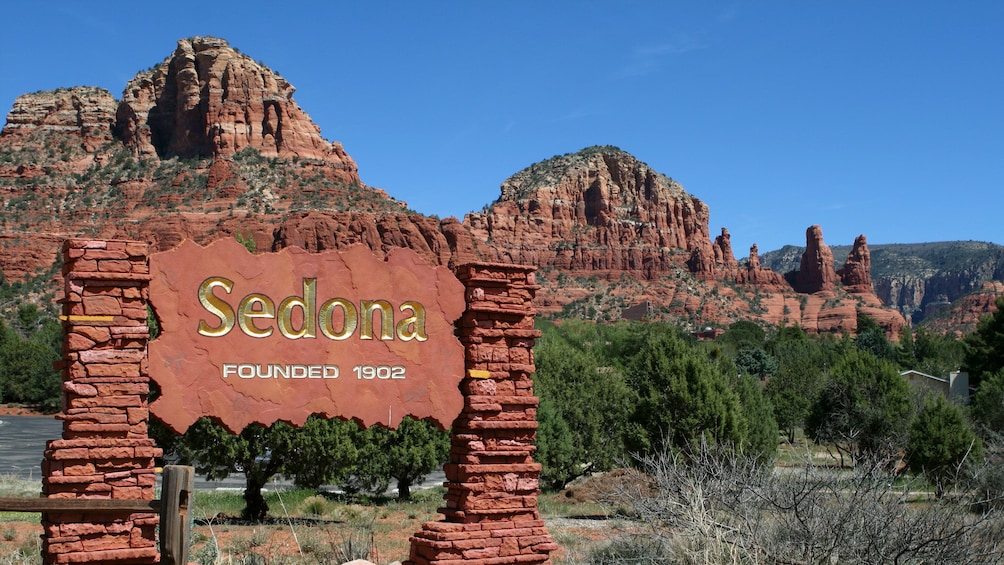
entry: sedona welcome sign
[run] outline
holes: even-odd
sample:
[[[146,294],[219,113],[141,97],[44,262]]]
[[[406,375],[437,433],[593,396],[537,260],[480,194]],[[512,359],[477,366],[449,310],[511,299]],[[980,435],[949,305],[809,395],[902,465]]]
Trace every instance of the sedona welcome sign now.
[[[301,426],[310,414],[356,419],[366,426],[380,424],[395,428],[404,415],[432,419],[445,429],[464,406],[458,384],[464,374],[464,349],[454,332],[454,322],[465,311],[464,287],[447,268],[430,266],[411,249],[391,249],[384,261],[360,244],[343,251],[311,253],[295,248],[255,256],[234,239],[222,239],[205,248],[188,240],[175,249],[150,256],[150,296],[162,333],[149,344],[149,375],[162,389],[150,412],[176,431],[183,431],[203,415],[215,415],[226,428],[236,433],[253,421],[265,425],[281,420]]]

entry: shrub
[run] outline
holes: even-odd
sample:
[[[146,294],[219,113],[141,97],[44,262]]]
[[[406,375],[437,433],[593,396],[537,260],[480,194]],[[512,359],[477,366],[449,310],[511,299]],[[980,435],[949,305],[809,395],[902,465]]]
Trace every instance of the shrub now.
[[[303,502],[302,512],[314,516],[322,516],[328,512],[328,501],[322,496],[317,495],[306,498]]]
[[[882,462],[845,471],[815,467],[809,460],[802,466],[779,471],[728,449],[703,446],[682,455],[669,453],[642,459],[642,466],[651,479],[646,483],[624,483],[604,496],[606,503],[625,508],[646,526],[649,543],[627,539],[624,553],[634,559],[646,548],[661,547],[668,551],[662,562],[679,563],[1000,563],[1004,553],[1000,540],[1004,534],[1004,515],[991,505],[973,513],[972,504],[983,500],[980,491],[959,489],[955,496],[918,503],[916,491],[924,485],[895,480]]]
[[[631,535],[616,538],[607,544],[590,551],[588,557],[588,563],[596,565],[643,565],[655,563],[670,562],[668,551],[660,540],[641,535]]]

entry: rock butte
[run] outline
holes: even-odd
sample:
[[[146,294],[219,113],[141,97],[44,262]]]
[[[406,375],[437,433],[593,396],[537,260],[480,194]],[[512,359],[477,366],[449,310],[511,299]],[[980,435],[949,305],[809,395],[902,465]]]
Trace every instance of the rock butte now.
[[[628,306],[644,305],[649,318],[683,318],[696,325],[724,325],[750,316],[767,324],[799,324],[810,331],[855,331],[858,310],[876,319],[894,337],[906,323],[897,311],[884,307],[871,288],[867,243],[862,235],[838,275],[818,225],[809,228],[801,269],[787,275],[761,267],[755,244],[747,261],[736,261],[727,229],[711,239],[708,206],[674,181],[616,147],[594,147],[534,164],[502,182],[499,198],[481,212],[440,220],[407,211],[407,205],[362,182],[355,164],[339,143],[329,142],[292,97],[294,89],[284,78],[215,37],[181,39],[172,55],[128,82],[118,102],[107,91],[83,86],[24,95],[16,100],[0,136],[0,183],[8,216],[0,232],[0,268],[8,281],[22,281],[51,272],[61,240],[73,236],[150,241],[153,250],[168,250],[187,238],[203,244],[222,237],[240,237],[261,252],[295,246],[311,251],[342,249],[360,242],[382,256],[395,247],[410,247],[430,264],[454,266],[476,260],[538,266],[537,308],[545,314],[617,319]]]

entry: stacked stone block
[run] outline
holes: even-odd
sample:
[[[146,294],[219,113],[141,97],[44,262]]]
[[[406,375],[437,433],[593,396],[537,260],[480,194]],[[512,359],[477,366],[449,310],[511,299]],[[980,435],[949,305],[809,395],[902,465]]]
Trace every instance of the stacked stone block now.
[[[48,442],[43,461],[43,495],[49,498],[137,500],[153,500],[156,481],[154,458],[162,454],[148,434],[148,377],[146,351],[149,334],[147,325],[148,245],[140,242],[69,240],[63,246],[65,297],[62,302],[64,330],[64,358],[60,366],[62,372],[63,412],[57,417],[63,420],[62,438]],[[43,563],[157,563],[156,530],[160,518],[155,512],[51,512],[43,514]]]
[[[457,268],[458,278],[465,284],[467,308],[459,324],[459,336],[464,346],[467,374],[460,384],[465,398],[464,410],[452,425],[450,461],[445,467],[447,493],[445,507],[440,509],[445,521],[427,523],[411,539],[410,565],[550,563],[549,553],[557,548],[537,510],[541,466],[533,461],[538,399],[533,394],[531,375],[535,372],[531,351],[539,332],[533,328],[535,311],[531,303],[538,287],[532,267],[497,264],[469,264]]]

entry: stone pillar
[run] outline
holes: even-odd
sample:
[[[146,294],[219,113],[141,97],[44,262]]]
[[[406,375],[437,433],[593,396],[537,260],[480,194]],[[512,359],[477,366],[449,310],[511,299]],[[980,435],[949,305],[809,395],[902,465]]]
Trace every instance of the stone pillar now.
[[[537,287],[532,267],[497,264],[469,264],[457,268],[457,277],[465,284],[467,307],[457,330],[465,349],[466,374],[461,384],[465,407],[452,426],[450,459],[444,469],[447,479],[443,521],[425,523],[422,530],[412,535],[409,565],[469,563],[487,565],[514,563],[550,563],[549,553],[557,549],[537,509],[541,465],[533,461],[538,399],[533,394],[531,376],[535,370],[531,351],[539,332],[533,328],[535,311],[531,304]]]
[[[63,246],[65,297],[62,302],[64,326],[64,359],[60,366],[63,378],[62,439],[49,441],[44,456],[42,494],[47,498],[153,500],[156,480],[154,459],[162,452],[148,436],[147,398],[149,391],[146,351],[149,334],[147,326],[148,244],[138,242],[69,240]],[[97,563],[135,564],[157,563],[156,533],[159,517],[156,513],[129,513],[43,512],[43,563]]]

